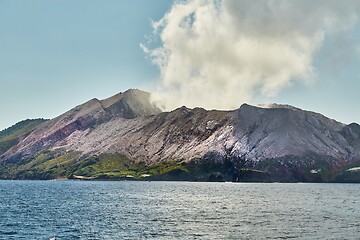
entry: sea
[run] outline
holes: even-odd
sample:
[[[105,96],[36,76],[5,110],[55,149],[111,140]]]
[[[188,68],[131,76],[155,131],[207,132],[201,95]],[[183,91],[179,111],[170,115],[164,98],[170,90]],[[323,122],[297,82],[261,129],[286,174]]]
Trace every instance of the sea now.
[[[68,180],[40,181],[2,180],[0,184],[0,239],[43,239],[48,240],[67,239],[360,239],[360,184],[263,183],[231,183],[128,181],[74,181]]]

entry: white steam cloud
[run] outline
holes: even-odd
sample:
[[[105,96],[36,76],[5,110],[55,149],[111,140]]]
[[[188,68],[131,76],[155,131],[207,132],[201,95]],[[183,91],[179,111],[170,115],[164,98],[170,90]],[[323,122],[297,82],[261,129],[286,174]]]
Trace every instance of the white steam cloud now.
[[[153,101],[166,110],[171,110],[182,105],[193,107],[199,106],[209,109],[231,109],[239,107],[243,102],[250,102],[257,96],[266,98],[274,95],[295,81],[306,81],[313,73],[313,60],[317,50],[321,47],[325,38],[332,35],[340,35],[352,28],[358,20],[358,13],[360,9],[360,1],[356,0],[240,0],[191,0],[180,2],[176,2],[161,20],[153,23],[154,32],[161,40],[160,48],[150,49],[141,45],[144,50],[161,71],[161,81],[157,89],[152,95]]]

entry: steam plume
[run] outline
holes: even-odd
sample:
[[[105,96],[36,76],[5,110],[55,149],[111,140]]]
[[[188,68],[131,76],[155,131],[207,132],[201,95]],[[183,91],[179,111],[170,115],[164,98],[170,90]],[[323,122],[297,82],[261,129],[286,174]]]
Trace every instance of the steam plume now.
[[[238,107],[244,102],[251,102],[255,95],[266,98],[274,96],[281,90],[290,85],[295,81],[306,81],[314,73],[313,60],[317,50],[321,47],[325,38],[332,35],[339,35],[353,27],[358,19],[357,13],[360,9],[360,1],[354,0],[339,1],[335,0],[221,0],[191,0],[175,3],[162,19],[153,23],[154,33],[161,39],[159,48],[150,49],[141,45],[144,50],[161,71],[161,82],[152,97],[154,102],[165,109],[170,110],[183,105],[191,107],[200,106],[209,109],[232,109]]]

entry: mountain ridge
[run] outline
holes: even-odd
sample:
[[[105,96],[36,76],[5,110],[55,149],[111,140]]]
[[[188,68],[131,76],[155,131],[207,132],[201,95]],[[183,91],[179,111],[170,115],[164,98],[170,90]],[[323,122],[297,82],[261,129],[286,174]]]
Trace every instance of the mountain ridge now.
[[[360,181],[359,173],[354,170],[349,178],[347,169],[356,167],[360,160],[360,126],[355,123],[347,125],[328,118],[318,113],[307,111],[287,105],[273,104],[265,108],[244,104],[239,108],[231,111],[207,110],[200,108],[191,109],[184,106],[169,112],[162,112],[150,102],[150,94],[136,89],[132,89],[103,100],[94,99],[82,104],[55,118],[40,124],[8,150],[0,155],[0,178],[41,178],[41,179],[82,177],[97,178],[124,179],[127,175],[137,179],[188,180],[196,180],[205,181],[211,179],[234,181],[342,181],[341,174],[347,172],[346,178],[355,181]]]

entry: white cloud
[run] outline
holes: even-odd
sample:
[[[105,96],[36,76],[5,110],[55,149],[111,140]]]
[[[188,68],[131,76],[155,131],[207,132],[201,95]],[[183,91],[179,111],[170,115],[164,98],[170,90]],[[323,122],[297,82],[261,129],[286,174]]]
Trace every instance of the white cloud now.
[[[321,47],[325,36],[338,35],[350,29],[357,21],[360,8],[360,1],[350,0],[345,1],[331,0],[226,0],[222,1],[208,0],[192,0],[174,3],[172,7],[160,21],[153,23],[154,33],[159,35],[161,42],[160,48],[151,49],[142,46],[144,50],[161,71],[161,82],[153,96],[153,101],[168,110],[184,105],[191,107],[200,106],[206,108],[230,109],[238,107],[244,102],[251,102],[255,94],[259,94],[263,97],[271,97],[295,81],[306,81],[313,73],[313,60],[317,50]]]

